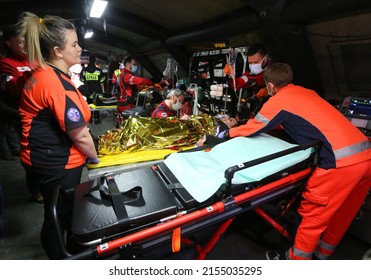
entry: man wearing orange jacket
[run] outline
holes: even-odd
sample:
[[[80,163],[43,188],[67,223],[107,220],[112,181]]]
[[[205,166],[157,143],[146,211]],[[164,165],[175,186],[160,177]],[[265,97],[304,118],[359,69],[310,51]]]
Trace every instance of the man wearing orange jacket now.
[[[285,252],[267,251],[267,259],[328,259],[335,250],[360,208],[371,186],[371,146],[367,138],[337,110],[313,91],[293,84],[293,74],[290,66],[282,62],[270,65],[263,76],[268,92],[272,96],[263,106],[255,118],[250,120],[244,125],[232,128],[219,134],[219,138],[225,138],[243,136],[253,136],[273,129],[281,125],[292,138],[299,144],[309,143],[314,140],[319,140],[322,144],[319,156],[319,162],[303,191],[298,211],[302,219],[297,230],[293,246]]]

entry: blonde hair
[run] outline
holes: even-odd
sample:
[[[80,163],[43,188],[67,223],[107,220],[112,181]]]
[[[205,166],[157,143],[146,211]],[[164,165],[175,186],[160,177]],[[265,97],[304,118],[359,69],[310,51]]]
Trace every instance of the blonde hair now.
[[[30,64],[33,69],[37,69],[44,68],[47,61],[49,61],[52,57],[53,51],[55,47],[62,49],[66,46],[65,30],[76,30],[73,24],[67,20],[57,16],[46,16],[41,18],[34,14],[29,12],[23,12],[20,16],[18,23],[20,29],[25,38],[28,58]]]

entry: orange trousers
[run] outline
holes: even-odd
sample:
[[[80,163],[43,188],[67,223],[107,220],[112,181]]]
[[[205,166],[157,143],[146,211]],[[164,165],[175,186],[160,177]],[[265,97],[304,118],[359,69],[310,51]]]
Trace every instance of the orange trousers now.
[[[349,227],[364,201],[371,186],[371,159],[354,165],[328,170],[317,168],[309,179],[302,193],[302,200],[298,209],[298,213],[302,216],[302,220],[297,230],[293,246],[286,252],[286,256],[290,259],[312,259],[313,252],[318,259],[327,259],[334,251]]]

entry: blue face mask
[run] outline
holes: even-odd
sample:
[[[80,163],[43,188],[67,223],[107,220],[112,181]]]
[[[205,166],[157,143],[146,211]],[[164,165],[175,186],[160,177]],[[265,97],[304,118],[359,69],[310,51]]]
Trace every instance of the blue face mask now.
[[[137,70],[137,65],[133,65],[131,71],[132,72],[136,72]]]

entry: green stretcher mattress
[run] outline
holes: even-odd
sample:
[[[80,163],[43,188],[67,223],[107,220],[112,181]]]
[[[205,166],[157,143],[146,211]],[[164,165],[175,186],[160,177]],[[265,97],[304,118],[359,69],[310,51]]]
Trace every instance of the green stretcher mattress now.
[[[237,137],[217,145],[211,149],[186,153],[175,153],[168,156],[164,161],[165,164],[179,182],[190,194],[197,202],[203,202],[212,196],[226,180],[224,176],[225,170],[231,166],[240,164],[297,146],[266,134],[262,134],[254,137]],[[310,148],[305,150],[299,151],[237,172],[234,177],[232,183],[239,184],[258,181],[270,175],[301,162],[310,156],[312,149]]]

